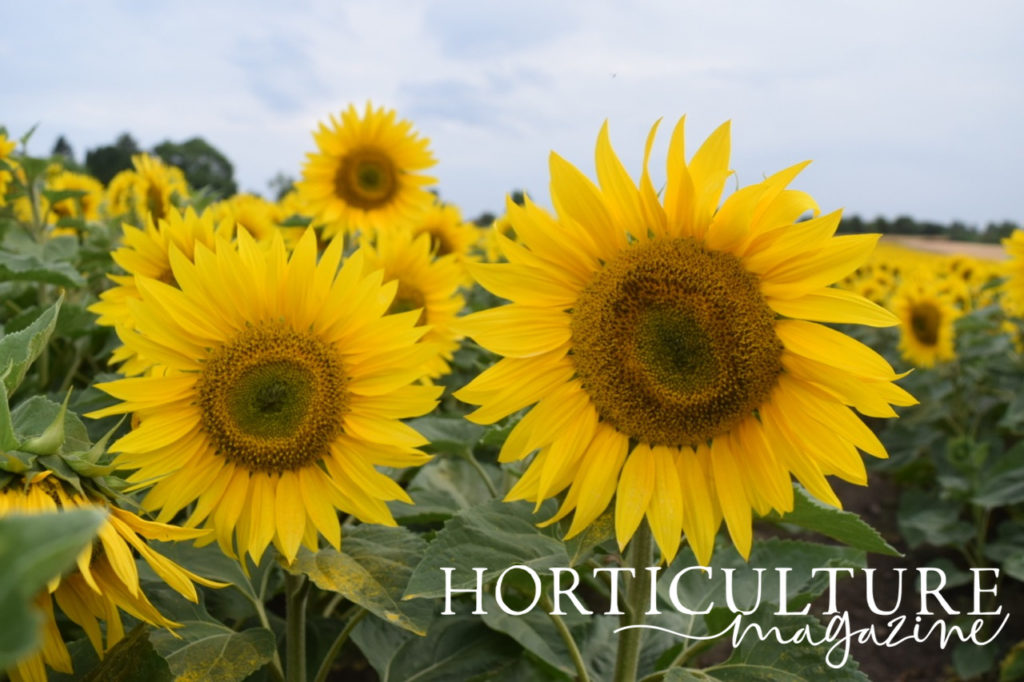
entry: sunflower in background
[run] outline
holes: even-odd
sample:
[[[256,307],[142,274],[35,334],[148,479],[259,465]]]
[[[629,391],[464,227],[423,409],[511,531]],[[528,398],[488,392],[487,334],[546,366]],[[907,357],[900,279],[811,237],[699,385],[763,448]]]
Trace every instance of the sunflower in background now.
[[[47,177],[46,188],[53,191],[72,191],[83,192],[78,196],[61,199],[49,205],[49,210],[53,217],[53,223],[62,218],[78,218],[88,221],[95,221],[100,219],[100,208],[104,195],[103,184],[91,176],[61,169]]]
[[[900,349],[903,358],[917,367],[930,368],[938,364],[952,360],[956,358],[954,346],[955,334],[954,322],[964,313],[956,305],[947,288],[928,271],[921,269],[905,279],[893,297],[892,308],[900,321]]]
[[[515,240],[515,232],[513,227],[506,214],[495,219],[491,225],[483,230],[483,235],[480,239],[485,261],[491,263],[499,262],[501,258],[500,240],[502,237]]]
[[[310,228],[288,258],[281,236],[276,234],[268,246],[258,245],[244,229],[233,247],[196,245],[194,262],[173,245],[169,252],[175,287],[150,277],[135,276],[140,299],[127,303],[136,322],[134,329],[118,328],[126,347],[160,366],[163,377],[128,378],[97,386],[122,402],[88,416],[134,413],[139,425],[111,446],[117,468],[133,471],[126,480],[149,491],[140,505],[163,523],[194,502],[185,526],[210,526],[225,553],[258,562],[271,541],[287,561],[293,561],[300,545],[316,550],[320,534],[336,549],[342,540],[338,509],[369,523],[396,525],[385,502],[392,500],[412,501],[402,488],[374,466],[419,466],[430,459],[418,449],[428,441],[400,420],[425,414],[435,406],[442,387],[418,383],[438,349],[419,341],[428,329],[416,325],[420,311],[386,315],[400,283],[382,284],[380,270],[368,275],[359,251],[341,265],[342,239],[333,240],[317,263],[317,238]]]
[[[430,236],[424,233],[414,237],[407,231],[382,231],[377,234],[376,245],[364,247],[366,271],[383,270],[383,282],[398,281],[397,293],[387,312],[398,313],[413,310],[420,310],[419,324],[425,325],[430,329],[423,337],[423,342],[435,344],[437,354],[426,366],[426,377],[434,379],[450,372],[449,364],[461,338],[454,328],[457,315],[466,303],[459,290],[463,275],[453,253],[433,259]]]
[[[738,552],[747,557],[752,543],[752,512],[789,511],[793,504],[791,473],[817,498],[839,507],[828,474],[862,485],[868,480],[859,450],[885,458],[885,449],[852,409],[873,417],[896,416],[891,406],[915,404],[914,398],[893,383],[898,377],[881,355],[820,321],[888,326],[899,323],[891,313],[853,293],[829,287],[868,259],[878,235],[834,236],[840,213],[794,222],[817,206],[807,194],[785,188],[807,163],[792,166],[719,201],[729,173],[729,124],[719,127],[686,164],[682,119],[671,136],[662,204],[646,168],[657,125],[649,134],[639,187],[631,180],[612,148],[604,125],[596,142],[598,187],[556,153],[549,159],[554,216],[527,200],[522,208],[509,200],[506,207],[518,241],[500,240],[507,263],[475,265],[471,270],[483,287],[513,303],[465,317],[460,327],[483,346],[506,357],[455,394],[457,398],[482,406],[468,418],[488,424],[532,405],[504,442],[499,461],[515,461],[539,451],[507,499],[543,500],[569,488],[554,521],[576,511],[567,535],[579,534],[615,499],[615,530],[621,548],[631,539],[645,516],[665,562],[675,556],[683,531],[701,564],[710,561],[715,536],[723,517]]]
[[[1003,266],[1003,275],[1007,278],[1002,287],[1002,304],[1008,315],[1019,318],[1024,316],[1024,230],[1017,229],[1010,236],[1002,240],[1008,259]]]
[[[324,240],[340,233],[373,232],[380,229],[395,229],[412,224],[433,202],[433,196],[422,187],[437,181],[421,173],[437,163],[429,149],[429,140],[414,133],[411,121],[397,119],[395,110],[374,107],[369,102],[362,117],[352,104],[338,118],[331,116],[329,126],[321,123],[314,136],[318,151],[308,154],[301,180],[297,186],[312,214],[314,224],[323,225]]]
[[[108,514],[107,520],[100,526],[97,543],[87,547],[77,558],[77,568],[68,575],[54,579],[35,601],[43,616],[43,641],[41,650],[21,660],[8,672],[13,682],[45,682],[47,666],[58,672],[73,673],[71,657],[58,629],[54,614],[54,604],[72,621],[82,628],[96,652],[101,656],[124,637],[121,611],[156,627],[175,628],[178,624],[162,615],[153,605],[142,590],[133,549],[161,580],[192,603],[199,599],[193,582],[213,587],[225,587],[222,583],[207,580],[183,568],[149,547],[144,539],[167,541],[193,540],[208,532],[147,521],[132,513],[74,492],[47,471],[34,474],[22,482],[12,481],[0,493],[0,518],[9,514],[36,514],[85,507],[104,509]]]
[[[117,285],[100,294],[100,300],[90,306],[88,310],[98,315],[97,324],[114,327],[126,332],[135,326],[135,317],[129,302],[140,298],[136,277],[151,278],[177,287],[170,259],[171,248],[176,249],[187,258],[193,258],[197,243],[216,250],[218,243],[226,243],[232,238],[233,224],[230,220],[215,221],[213,213],[205,211],[201,217],[190,207],[181,212],[171,207],[163,219],[154,219],[150,214],[142,229],[123,223],[124,233],[121,246],[111,253],[112,259],[126,274],[107,276]],[[120,372],[127,375],[141,374],[154,364],[140,357],[133,348],[123,345],[113,352],[110,362],[115,365],[120,364]]]
[[[0,130],[0,163],[5,164],[0,166],[0,206],[6,206],[6,197],[8,186],[13,178],[11,170],[15,167],[15,162],[11,155],[18,145],[14,140],[9,140],[5,131]]]

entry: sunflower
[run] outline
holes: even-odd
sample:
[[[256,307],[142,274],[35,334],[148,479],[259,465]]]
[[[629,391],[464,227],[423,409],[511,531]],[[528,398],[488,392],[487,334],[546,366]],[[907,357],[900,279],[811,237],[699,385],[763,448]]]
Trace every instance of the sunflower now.
[[[382,108],[374,109],[368,102],[363,117],[352,104],[341,114],[340,121],[332,115],[329,127],[321,123],[313,136],[319,151],[308,154],[301,181],[297,185],[313,215],[315,224],[324,224],[324,236],[328,238],[340,232],[372,231],[411,224],[433,202],[433,196],[422,187],[437,181],[420,173],[437,163],[428,147],[429,140],[413,132],[412,123],[406,120],[396,120],[396,111]]]
[[[471,252],[480,239],[480,230],[474,224],[463,221],[459,209],[454,205],[437,201],[413,226],[412,231],[414,235],[429,234],[432,253],[439,257],[451,255],[461,264],[471,259]]]
[[[42,648],[20,661],[8,672],[13,682],[46,681],[46,665],[59,672],[72,673],[71,658],[58,629],[54,614],[54,603],[71,620],[82,628],[96,652],[101,656],[123,638],[124,632],[121,611],[157,627],[172,628],[178,625],[161,614],[152,604],[141,589],[138,570],[132,548],[167,585],[192,602],[198,601],[193,582],[212,587],[223,587],[224,584],[207,580],[181,567],[149,547],[143,538],[165,541],[196,539],[207,532],[147,521],[132,513],[68,489],[47,471],[23,480],[23,484],[12,483],[0,492],[0,517],[13,513],[36,514],[83,507],[104,509],[109,515],[99,529],[97,542],[87,547],[77,558],[77,568],[68,575],[54,579],[34,601],[44,615]]]
[[[117,285],[100,294],[100,300],[87,309],[98,315],[97,324],[130,330],[136,322],[128,302],[140,298],[135,277],[151,278],[176,286],[170,260],[170,249],[174,248],[192,260],[197,243],[215,250],[218,242],[225,242],[231,238],[234,224],[229,220],[215,221],[211,211],[198,216],[190,206],[182,213],[170,206],[164,218],[156,220],[149,213],[143,230],[124,223],[122,245],[111,254],[114,261],[127,274],[107,276]],[[113,352],[111,364],[123,363],[120,372],[130,375],[138,374],[150,367],[152,363],[141,360],[132,348],[122,346]]]
[[[107,191],[107,212],[111,217],[133,212],[140,223],[151,217],[156,220],[166,217],[177,200],[187,198],[189,194],[188,186],[183,172],[179,168],[166,165],[160,158],[144,154],[132,155],[133,170],[121,172],[112,179]]]
[[[278,205],[258,196],[250,194],[237,194],[228,199],[216,202],[207,209],[218,222],[225,219],[248,231],[258,241],[268,241],[279,228],[285,217]]]
[[[817,206],[807,194],[785,188],[806,163],[788,168],[719,202],[728,174],[729,124],[718,128],[686,164],[682,119],[670,140],[664,203],[660,203],[646,167],[657,126],[649,134],[639,187],[631,180],[610,145],[606,124],[597,140],[597,186],[556,153],[550,157],[553,216],[528,200],[522,207],[506,202],[518,242],[498,237],[508,263],[474,265],[470,269],[482,286],[513,303],[467,316],[460,327],[484,347],[506,357],[454,394],[480,407],[468,418],[486,424],[533,405],[504,442],[499,460],[514,461],[539,451],[506,499],[542,500],[569,488],[552,523],[575,510],[568,537],[584,530],[615,497],[615,530],[623,548],[645,517],[666,562],[675,557],[683,530],[700,563],[707,564],[723,516],[737,550],[746,557],[751,549],[752,515],[792,509],[791,472],[817,497],[839,507],[826,474],[864,485],[867,475],[857,448],[883,458],[886,450],[851,409],[876,417],[895,416],[890,404],[909,405],[915,400],[892,382],[898,377],[881,355],[819,321],[889,326],[898,323],[892,314],[853,293],[828,287],[865,262],[878,235],[834,236],[840,213],[793,222]]]
[[[88,175],[62,169],[48,177],[46,182],[48,190],[57,191],[79,191],[84,193],[79,196],[61,199],[51,204],[48,210],[53,214],[54,222],[62,218],[79,218],[89,221],[98,220],[100,216],[99,207],[103,199],[104,191],[102,183]]]
[[[436,378],[451,371],[448,364],[459,344],[460,335],[454,330],[455,318],[466,302],[458,290],[463,277],[453,254],[432,260],[431,238],[426,233],[415,237],[405,231],[382,231],[377,234],[376,247],[366,246],[366,264],[367,272],[377,269],[383,270],[383,282],[398,281],[397,292],[388,312],[421,311],[418,322],[430,328],[423,338],[424,342],[436,344],[437,355],[428,363],[426,377]]]
[[[224,552],[258,561],[271,541],[290,562],[301,544],[316,549],[319,532],[336,548],[341,541],[337,509],[367,522],[394,525],[386,500],[412,501],[401,487],[373,467],[419,465],[430,458],[417,449],[427,441],[399,419],[427,414],[435,405],[441,388],[417,383],[437,349],[418,341],[427,330],[416,326],[418,311],[385,316],[399,283],[382,284],[380,270],[365,276],[362,253],[357,252],[339,269],[343,240],[333,240],[317,264],[316,235],[308,229],[289,259],[279,235],[265,248],[244,231],[239,232],[236,248],[196,246],[194,262],[174,246],[169,253],[177,288],[150,277],[136,276],[140,299],[128,303],[137,323],[133,331],[120,330],[125,345],[160,364],[167,376],[123,379],[98,386],[124,403],[90,414],[94,417],[133,412],[139,424],[112,446],[118,468],[134,470],[127,481],[148,490],[141,508],[158,512],[157,521],[166,522],[194,501],[186,526],[211,526]]]
[[[500,245],[498,241],[498,235],[512,239],[516,237],[512,226],[507,215],[504,215],[494,220],[490,227],[485,229],[481,240],[481,244],[485,261],[493,263],[500,261],[501,257]]]
[[[0,162],[2,162],[12,169],[15,165],[15,162],[11,155],[17,145],[15,141],[8,139],[5,131],[0,130]],[[0,206],[6,205],[6,200],[7,188],[13,176],[9,169],[0,166]]]
[[[1018,229],[1002,241],[1008,259],[1003,265],[1003,274],[1007,278],[1002,287],[1002,295],[1001,300],[1003,307],[1009,315],[1016,317],[1024,317],[1024,230]]]
[[[943,282],[937,281],[928,271],[920,270],[903,282],[894,296],[892,306],[901,323],[900,349],[903,358],[918,367],[930,368],[940,363],[955,359],[954,342],[955,338],[954,321],[963,314],[947,291],[943,291]]]

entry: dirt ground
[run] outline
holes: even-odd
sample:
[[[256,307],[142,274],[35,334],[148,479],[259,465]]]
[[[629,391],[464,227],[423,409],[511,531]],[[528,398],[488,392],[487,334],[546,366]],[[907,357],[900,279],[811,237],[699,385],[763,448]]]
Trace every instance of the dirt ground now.
[[[956,241],[945,239],[920,236],[886,235],[881,239],[885,242],[895,244],[922,251],[946,255],[953,255],[960,254],[986,260],[998,261],[1006,259],[1006,252],[1000,244],[985,244],[970,242]]]

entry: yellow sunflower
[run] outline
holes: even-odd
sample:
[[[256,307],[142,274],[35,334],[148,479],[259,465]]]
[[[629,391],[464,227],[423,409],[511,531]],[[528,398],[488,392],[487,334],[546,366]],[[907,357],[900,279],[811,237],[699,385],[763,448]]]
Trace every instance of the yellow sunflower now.
[[[1003,274],[1007,278],[1002,287],[1002,305],[1009,315],[1016,317],[1024,317],[1024,230],[1017,229],[1009,237],[1002,240],[1008,259],[1003,265]]]
[[[821,500],[839,506],[827,474],[865,485],[866,473],[858,448],[881,458],[887,453],[850,407],[876,418],[896,415],[890,406],[913,404],[915,399],[893,383],[898,377],[881,355],[819,321],[889,326],[898,323],[894,315],[853,293],[828,287],[865,262],[878,235],[834,236],[840,213],[794,222],[817,206],[807,194],[785,188],[806,163],[788,168],[719,202],[728,174],[729,124],[717,129],[686,164],[682,119],[670,140],[664,203],[660,203],[646,167],[657,126],[649,134],[639,187],[632,181],[612,149],[605,124],[597,140],[597,186],[556,153],[549,159],[554,216],[527,200],[523,207],[506,202],[518,242],[498,237],[507,263],[474,265],[470,270],[484,287],[513,303],[467,316],[460,327],[484,347],[506,357],[455,394],[459,399],[482,406],[468,418],[486,424],[533,405],[502,445],[500,461],[518,460],[538,451],[527,471],[506,498],[540,501],[569,488],[554,521],[575,510],[569,537],[586,528],[615,497],[615,527],[619,545],[625,547],[645,515],[665,561],[672,561],[684,532],[699,561],[707,564],[722,517],[739,552],[746,557],[751,548],[752,514],[792,509],[791,473]]]
[[[213,587],[224,587],[222,583],[207,580],[181,567],[149,547],[143,538],[164,541],[194,539],[208,533],[144,520],[134,514],[67,489],[46,471],[19,483],[12,483],[0,492],[0,517],[14,513],[33,514],[85,507],[104,509],[109,515],[100,528],[95,546],[90,545],[77,558],[77,568],[68,575],[53,580],[35,600],[44,617],[42,649],[21,660],[8,672],[13,682],[45,682],[47,666],[59,672],[72,674],[71,658],[58,629],[54,614],[54,603],[71,620],[82,628],[98,655],[102,655],[125,636],[120,611],[157,627],[172,628],[178,625],[161,614],[152,604],[141,589],[133,549],[164,582],[188,600],[196,603],[197,595],[193,582]]]
[[[938,281],[927,271],[920,270],[903,282],[893,298],[892,307],[899,319],[901,328],[900,347],[903,358],[918,367],[931,368],[937,364],[955,359],[955,320],[963,314],[948,293],[943,291],[943,283]]]
[[[141,222],[151,217],[156,220],[166,217],[175,204],[176,199],[186,199],[189,194],[188,186],[184,175],[180,168],[166,165],[160,158],[144,154],[139,154],[132,157],[133,171],[121,178],[121,173],[112,180],[108,192],[108,209],[112,215],[118,215],[124,212],[134,211],[137,220]],[[128,211],[124,210],[124,193],[127,188]]]
[[[135,276],[141,299],[128,302],[137,326],[121,334],[125,345],[166,368],[166,376],[123,379],[98,386],[123,402],[89,416],[134,412],[139,426],[112,445],[118,468],[134,470],[127,481],[150,490],[141,503],[144,510],[159,510],[158,521],[168,521],[189,504],[196,503],[185,525],[212,527],[224,552],[258,561],[271,541],[290,562],[301,544],[316,549],[319,532],[336,548],[341,541],[337,509],[367,522],[394,525],[386,500],[411,501],[403,489],[373,466],[417,466],[430,459],[418,449],[426,439],[399,420],[427,413],[435,406],[441,387],[417,384],[437,349],[417,342],[427,329],[415,326],[420,312],[386,315],[399,283],[382,284],[380,271],[365,276],[362,254],[357,252],[339,269],[343,242],[334,239],[317,264],[316,236],[308,230],[289,259],[279,235],[266,247],[257,244],[246,231],[239,232],[236,248],[196,246],[194,263],[175,247],[170,249],[172,271],[179,289],[149,277]]]
[[[514,229],[506,214],[494,220],[490,227],[485,229],[481,240],[485,260],[492,263],[497,262],[501,259],[501,255],[500,246],[498,240],[498,235],[513,239],[515,236]]]
[[[406,231],[394,232],[384,231],[377,234],[376,247],[367,246],[365,257],[367,272],[378,269],[383,270],[383,282],[398,281],[397,292],[388,312],[393,313],[414,310],[420,310],[419,323],[430,328],[423,338],[424,342],[436,344],[437,355],[427,365],[426,377],[433,379],[450,372],[448,362],[459,345],[460,336],[453,328],[456,316],[465,304],[464,298],[458,291],[462,278],[461,271],[452,254],[432,260],[431,238],[425,233],[415,237]]]
[[[258,241],[265,241],[271,239],[272,235],[280,229],[279,225],[285,218],[278,204],[270,202],[263,198],[252,194],[237,194],[228,199],[216,202],[207,209],[217,221],[226,219],[249,232]]]
[[[198,216],[190,206],[182,213],[171,206],[163,219],[155,220],[149,213],[143,230],[124,223],[122,245],[111,254],[114,261],[127,274],[107,276],[117,285],[100,294],[100,299],[87,309],[98,315],[97,324],[129,330],[134,327],[135,319],[128,302],[140,299],[135,277],[151,278],[176,286],[170,259],[170,250],[175,248],[192,260],[197,243],[215,250],[218,243],[230,240],[234,224],[229,220],[215,221],[211,211]],[[140,358],[134,349],[127,346],[121,346],[112,353],[111,364],[123,363],[119,371],[128,375],[140,374],[153,364]]]
[[[65,217],[72,218],[81,218],[88,221],[98,220],[100,216],[99,207],[103,199],[104,191],[103,184],[91,176],[62,169],[48,177],[46,183],[47,189],[55,191],[65,191],[72,190],[85,192],[80,197],[60,199],[49,206],[49,210],[53,215],[53,222]]]
[[[328,238],[340,232],[372,231],[411,224],[433,201],[433,195],[422,188],[437,181],[421,173],[436,163],[428,147],[429,140],[415,133],[409,120],[396,120],[396,111],[382,108],[375,109],[368,103],[361,117],[353,104],[341,113],[340,121],[332,115],[329,127],[321,122],[314,136],[318,151],[308,154],[301,181],[297,185],[316,223],[324,225],[324,236]]]
[[[0,161],[4,162],[9,166],[13,167],[15,162],[11,155],[16,148],[17,144],[14,140],[9,140],[5,132],[0,131]],[[0,206],[6,205],[6,197],[8,185],[13,177],[12,173],[8,170],[0,167]]]

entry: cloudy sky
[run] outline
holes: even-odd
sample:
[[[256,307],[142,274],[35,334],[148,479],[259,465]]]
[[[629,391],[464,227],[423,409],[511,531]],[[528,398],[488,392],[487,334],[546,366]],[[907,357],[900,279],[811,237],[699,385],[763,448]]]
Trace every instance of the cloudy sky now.
[[[1024,221],[1024,2],[982,2],[841,0],[608,2],[484,1],[167,2],[41,0],[6,4],[0,24],[0,120],[15,136],[40,123],[29,150],[43,155],[63,133],[79,156],[128,130],[143,146],[201,135],[231,158],[242,189],[266,193],[268,180],[278,171],[299,176],[315,124],[353,102],[392,106],[433,142],[440,193],[470,216],[501,209],[505,193],[520,187],[547,204],[547,154],[554,149],[592,176],[595,135],[606,118],[625,166],[638,175],[644,138],[655,119],[665,117],[656,170],[661,171],[670,124],[686,113],[692,149],[722,121],[733,120],[733,166],[742,185],[802,159],[814,160],[795,185],[814,194],[824,210],[844,207],[848,215],[905,215],[944,222]]]

